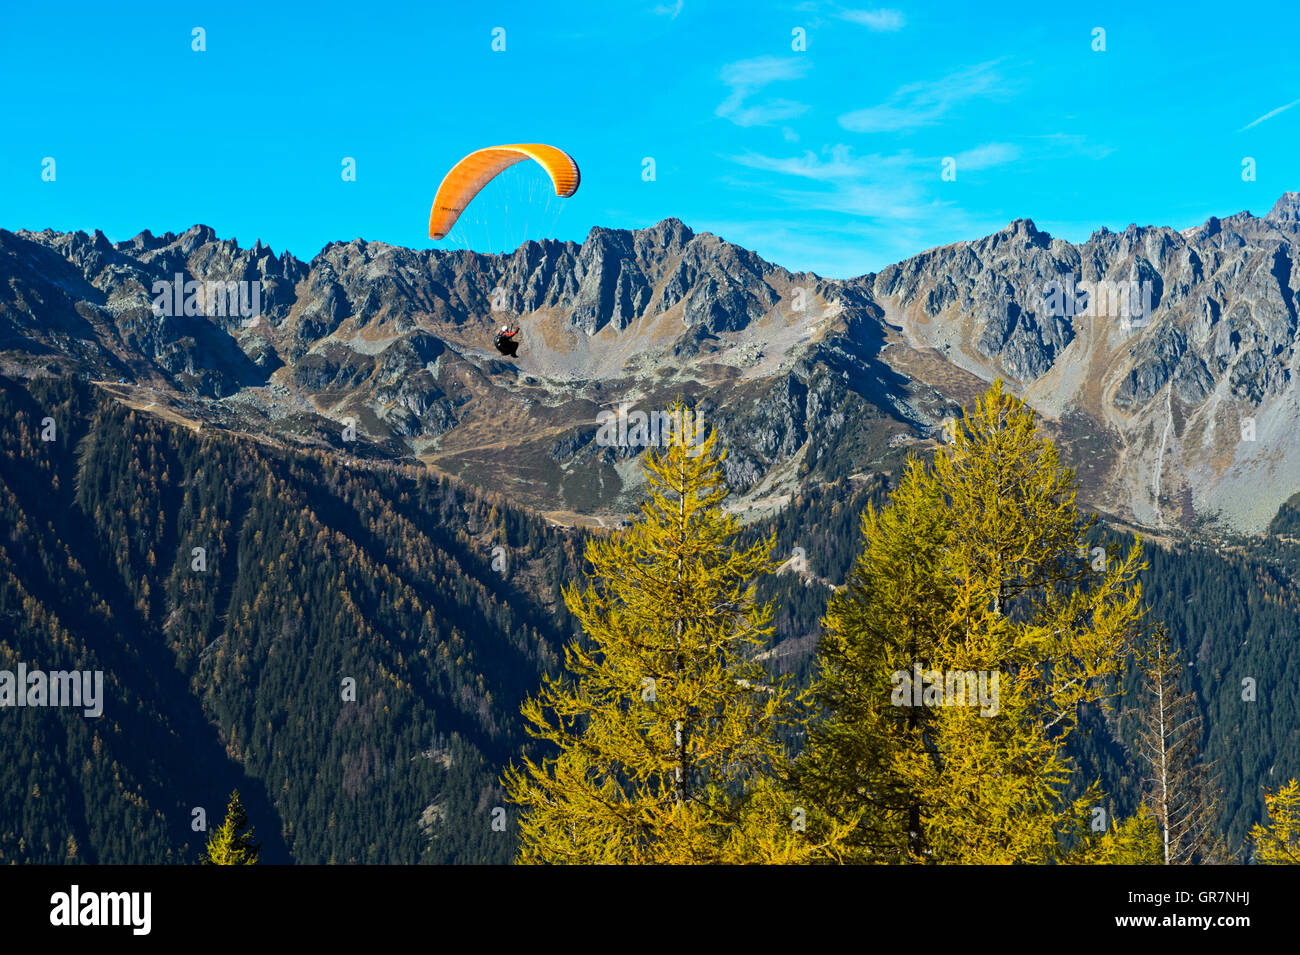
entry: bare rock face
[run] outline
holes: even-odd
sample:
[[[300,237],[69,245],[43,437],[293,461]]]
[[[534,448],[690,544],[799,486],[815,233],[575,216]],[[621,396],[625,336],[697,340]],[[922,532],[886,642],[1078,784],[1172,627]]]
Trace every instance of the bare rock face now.
[[[1300,223],[1300,192],[1288,191],[1281,196],[1264,219],[1268,221],[1279,225]]]
[[[487,487],[510,486],[518,499],[557,513],[590,514],[626,510],[638,493],[640,444],[604,440],[600,414],[663,411],[678,397],[702,412],[731,448],[726,473],[741,502],[779,502],[803,483],[870,470],[896,471],[908,445],[926,446],[939,421],[999,376],[1036,407],[1085,480],[1084,499],[1095,508],[1155,528],[1208,519],[1257,532],[1300,485],[1300,402],[1295,394],[1300,193],[1285,193],[1263,218],[1243,212],[1185,230],[1131,225],[1118,234],[1103,228],[1077,246],[1052,237],[1024,218],[985,238],[933,249],[863,277],[842,282],[786,271],[729,242],[671,219],[641,230],[594,228],[583,243],[531,240],[508,255],[403,248],[360,240],[330,243],[307,263],[261,244],[245,249],[206,226],[112,243],[101,233],[0,233],[0,357],[8,374],[77,373],[104,380],[128,401],[141,388],[198,418],[287,441],[309,441],[350,418],[375,455],[413,457]],[[208,290],[197,313],[158,314],[156,287],[179,279],[198,288],[228,283],[258,290],[256,316],[212,308]],[[519,358],[504,360],[491,347],[492,329],[509,322],[524,329]]]
[[[942,349],[946,359],[985,379],[999,375],[1014,383],[1034,405],[1056,417],[1076,412],[1120,437],[1127,450],[1104,465],[1111,471],[1098,491],[1099,504],[1129,519],[1161,527],[1176,520],[1165,490],[1186,483],[1197,516],[1218,519],[1235,528],[1259,530],[1296,487],[1300,464],[1294,440],[1282,436],[1296,428],[1296,245],[1300,235],[1300,193],[1286,193],[1263,219],[1242,213],[1184,231],[1131,225],[1120,234],[1101,229],[1079,246],[1048,238],[1023,219],[989,238],[935,250],[885,270],[875,278],[874,292],[916,342]],[[1090,290],[1092,309],[1053,304],[1048,282]],[[1243,441],[1248,419],[1273,437]]]

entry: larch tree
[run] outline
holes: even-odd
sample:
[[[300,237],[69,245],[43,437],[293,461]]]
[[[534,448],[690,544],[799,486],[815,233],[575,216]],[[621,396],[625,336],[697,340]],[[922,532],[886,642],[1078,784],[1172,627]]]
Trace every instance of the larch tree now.
[[[862,517],[863,548],[842,591],[830,601],[818,652],[820,669],[810,696],[826,717],[812,726],[797,774],[816,825],[848,825],[849,858],[865,862],[1031,863],[1086,858],[1099,840],[1080,836],[1091,810],[1101,800],[1095,784],[1074,801],[1061,798],[1073,768],[1064,750],[1082,704],[1105,702],[1109,684],[1122,671],[1141,622],[1138,545],[1123,554],[1089,554],[1084,543],[1092,523],[1076,510],[1074,475],[1061,464],[1054,446],[1038,433],[1032,412],[997,382],[951,430],[929,466],[912,457],[887,507]]]
[[[253,842],[253,833],[237,789],[230,796],[226,815],[222,825],[211,833],[201,857],[202,864],[215,865],[252,865],[258,861],[261,844]]]
[[[927,711],[891,705],[892,674],[913,671],[913,662],[925,648],[937,645],[944,622],[945,593],[939,569],[943,539],[941,503],[936,488],[916,459],[911,459],[887,507],[880,511],[869,505],[861,524],[867,545],[850,571],[845,589],[832,595],[818,649],[819,674],[812,695],[824,718],[810,725],[807,750],[798,765],[799,786],[814,814],[815,832],[838,824],[850,827],[847,843],[850,858],[859,861],[892,861],[923,858],[922,802],[903,772],[907,761],[927,758]]]
[[[1163,843],[1160,826],[1151,810],[1145,805],[1141,805],[1135,814],[1122,820],[1112,818],[1110,829],[1098,837],[1090,831],[1080,831],[1078,845],[1084,848],[1076,854],[1075,861],[1096,865],[1163,865]]]
[[[1254,845],[1254,861],[1260,864],[1300,864],[1300,782],[1293,778],[1276,792],[1266,793],[1265,799],[1268,816],[1266,823],[1255,825],[1251,831],[1251,840]]]
[[[829,851],[835,835],[814,843],[805,832],[805,813],[784,787],[787,755],[779,733],[797,719],[785,682],[769,676],[755,657],[771,636],[771,607],[755,605],[752,582],[774,568],[772,538],[738,549],[739,523],[721,507],[728,493],[721,470],[725,455],[715,431],[705,434],[699,420],[678,401],[669,415],[674,425],[663,450],[648,450],[644,461],[650,498],[626,532],[591,541],[585,554],[593,570],[590,586],[567,588],[564,600],[586,635],[566,648],[564,673],[545,682],[538,696],[522,707],[530,734],[550,745],[550,752],[510,768],[503,779],[511,801],[520,807],[521,863],[690,863],[802,862]]]
[[[1217,861],[1223,850],[1214,831],[1217,805],[1206,767],[1198,757],[1201,721],[1194,697],[1180,688],[1184,666],[1182,657],[1173,646],[1166,626],[1157,626],[1147,646],[1136,657],[1141,680],[1135,744],[1139,758],[1144,765],[1143,796],[1159,825],[1164,865]]]

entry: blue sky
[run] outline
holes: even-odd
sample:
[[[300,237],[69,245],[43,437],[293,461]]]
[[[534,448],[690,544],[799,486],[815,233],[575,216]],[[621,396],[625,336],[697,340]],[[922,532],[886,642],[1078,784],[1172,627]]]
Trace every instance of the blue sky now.
[[[10,4],[0,16],[0,59],[7,71],[0,97],[0,228],[102,229],[114,241],[204,223],[248,246],[256,239],[309,260],[329,241],[362,238],[421,248],[463,244],[494,251],[544,235],[581,240],[593,225],[637,229],[671,216],[755,250],[778,264],[840,278],[871,271],[927,248],[988,234],[1019,216],[1071,241],[1133,222],[1184,228],[1246,209],[1262,215],[1283,191],[1300,188],[1300,59],[1292,54],[1300,13],[1295,4],[998,4],[745,4],[671,0],[553,4],[428,3],[106,4],[71,1],[56,8]],[[483,192],[448,243],[427,239],[429,203],[445,170],[474,147],[527,140],[553,143],[573,153],[583,171],[582,189],[570,200],[526,203],[542,184],[540,168],[519,166]],[[191,50],[193,27],[206,30],[206,52]],[[340,177],[344,156],[356,159],[356,182]],[[956,181],[941,180],[943,158],[955,159]],[[41,181],[44,158],[55,158],[55,182]],[[491,50],[495,27],[505,29],[505,52]],[[1243,158],[1255,159],[1256,181],[1242,179]],[[1096,27],[1105,29],[1105,52],[1093,51]],[[795,29],[804,30],[806,50],[792,50]],[[643,179],[644,159],[654,159],[654,181]]]

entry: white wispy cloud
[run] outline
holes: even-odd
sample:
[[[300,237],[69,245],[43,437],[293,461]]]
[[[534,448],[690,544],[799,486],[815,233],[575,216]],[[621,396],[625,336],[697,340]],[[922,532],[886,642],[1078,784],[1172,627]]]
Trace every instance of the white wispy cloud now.
[[[880,227],[910,223],[919,228],[929,228],[940,221],[949,231],[967,219],[943,194],[939,175],[941,157],[916,155],[907,150],[894,154],[857,155],[848,145],[839,144],[823,148],[820,153],[807,150],[795,155],[774,156],[751,152],[726,157],[740,167],[772,175],[761,181],[728,181],[729,185],[762,194],[782,206],[803,214],[813,211],[837,213],[855,219],[875,220]],[[959,175],[1010,163],[1021,157],[1022,149],[1013,143],[991,142],[955,154]]]
[[[751,152],[729,157],[732,161],[749,168],[818,181],[832,181],[867,177],[888,167],[896,167],[911,161],[905,156],[882,157],[878,155],[856,157],[849,146],[839,144],[822,149],[821,156],[809,149],[796,156],[770,156]]]
[[[676,19],[682,11],[684,7],[684,0],[676,0],[676,2],[668,5],[662,4],[655,6],[652,11],[655,15],[668,16],[672,19]]]
[[[877,270],[940,244],[988,235],[1007,225],[1004,219],[971,216],[953,203],[935,201],[918,210],[918,216],[907,221],[877,222],[861,218],[834,220],[819,218],[815,222],[799,216],[701,220],[700,227],[757,252],[767,260],[791,270],[810,270],[822,276],[846,279]]]
[[[760,185],[764,194],[791,208],[836,212],[852,216],[884,218],[894,221],[915,219],[929,202],[923,183],[927,173],[920,168],[927,162],[907,153],[887,156],[879,154],[856,156],[849,146],[838,144],[823,149],[820,154],[808,150],[794,156],[772,156],[749,152],[728,158],[742,167],[787,178],[790,182],[767,182]]]
[[[755,251],[769,261],[794,271],[809,270],[821,276],[845,279],[863,274],[891,261],[888,252],[880,252],[878,237],[871,226],[855,223],[851,229],[822,224],[802,224],[796,221],[776,221],[764,219],[706,219],[699,223],[700,228]]]
[[[1292,108],[1300,103],[1300,98],[1289,103],[1274,109],[1261,116],[1239,129],[1238,132],[1244,131],[1262,123]]]
[[[861,25],[878,32],[892,32],[900,30],[905,26],[905,19],[903,14],[895,9],[849,9],[841,10],[838,15],[842,19]]]
[[[729,89],[728,95],[715,111],[716,115],[743,127],[768,125],[795,118],[807,111],[808,104],[782,98],[772,99],[748,106],[745,101],[771,83],[798,79],[806,74],[807,60],[767,55],[727,64],[721,71],[721,79]]]
[[[1115,147],[1105,143],[1094,143],[1084,134],[1056,132],[1047,134],[1034,134],[1027,138],[1044,143],[1045,150],[1034,150],[1045,155],[1058,156],[1082,156],[1089,159],[1102,159],[1110,155],[1115,151]]]
[[[1007,163],[1018,159],[1021,154],[1020,148],[1014,144],[995,142],[981,145],[972,149],[957,153],[954,157],[958,172],[978,171]]]
[[[1011,92],[1011,86],[996,68],[998,61],[990,61],[962,70],[935,81],[911,83],[898,88],[883,104],[842,114],[838,119],[841,127],[854,132],[895,132],[934,124],[955,106],[975,98],[996,98]]]
[[[894,223],[915,221],[923,217],[928,209],[937,205],[927,198],[914,179],[892,184],[849,184],[834,190],[775,189],[773,195],[794,208],[805,211],[814,210]]]

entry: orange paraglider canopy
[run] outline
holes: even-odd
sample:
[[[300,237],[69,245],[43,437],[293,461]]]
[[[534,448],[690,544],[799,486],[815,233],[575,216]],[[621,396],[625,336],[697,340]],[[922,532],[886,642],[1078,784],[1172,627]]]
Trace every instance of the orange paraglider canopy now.
[[[557,197],[568,198],[576,192],[580,179],[578,167],[572,158],[560,149],[544,144],[509,144],[481,149],[471,153],[458,162],[447,174],[438,189],[430,212],[429,233],[431,239],[441,239],[449,232],[466,207],[488,182],[509,167],[527,159],[533,159],[545,169],[554,184]]]

